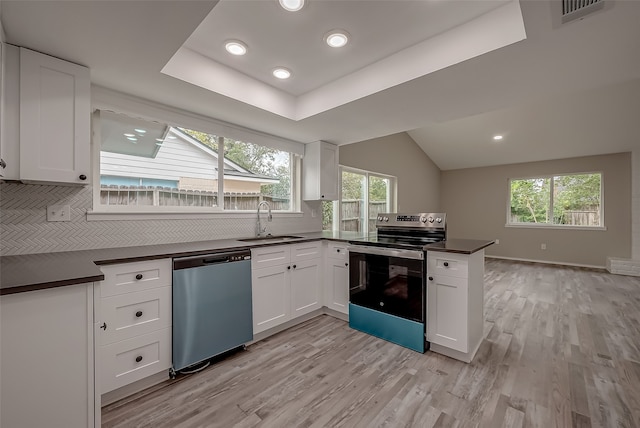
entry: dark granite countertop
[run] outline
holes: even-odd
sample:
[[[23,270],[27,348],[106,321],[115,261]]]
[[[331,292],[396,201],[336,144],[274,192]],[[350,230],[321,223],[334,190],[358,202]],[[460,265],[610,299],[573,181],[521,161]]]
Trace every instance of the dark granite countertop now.
[[[450,239],[449,240],[426,245],[424,248],[425,251],[432,251],[447,252],[465,254],[471,254],[483,249],[495,243],[495,241],[465,239],[464,239]]]
[[[283,245],[322,239],[329,240],[345,241],[362,238],[361,234],[345,232],[338,233],[326,232],[293,233],[301,238],[284,242],[243,242],[236,239],[229,239],[130,247],[115,248],[7,256],[0,257],[0,295],[17,293],[104,280],[99,265],[122,263],[167,258],[190,256],[228,250],[248,249],[270,245]]]

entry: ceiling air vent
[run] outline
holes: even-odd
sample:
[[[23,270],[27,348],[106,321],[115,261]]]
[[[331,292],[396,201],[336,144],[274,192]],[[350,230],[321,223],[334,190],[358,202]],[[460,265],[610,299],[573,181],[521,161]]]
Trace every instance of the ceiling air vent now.
[[[590,13],[603,8],[605,1],[603,0],[562,0],[562,22],[565,23],[582,17]]]

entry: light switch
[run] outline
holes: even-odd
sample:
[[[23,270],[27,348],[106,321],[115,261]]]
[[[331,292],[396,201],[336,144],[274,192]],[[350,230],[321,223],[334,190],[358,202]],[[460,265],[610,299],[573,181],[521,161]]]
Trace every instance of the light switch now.
[[[47,207],[47,221],[54,222],[66,222],[70,221],[70,205],[51,205]]]

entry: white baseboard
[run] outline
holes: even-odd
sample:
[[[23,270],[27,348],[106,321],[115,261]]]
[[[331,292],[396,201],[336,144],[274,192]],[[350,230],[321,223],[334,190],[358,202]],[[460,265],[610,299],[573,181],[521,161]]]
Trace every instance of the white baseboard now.
[[[615,274],[631,276],[640,276],[640,260],[634,259],[627,259],[621,258],[609,257],[607,260],[607,269],[610,273]]]
[[[503,259],[507,260],[527,262],[545,264],[566,266],[587,268],[594,269],[606,270],[605,266],[592,265],[572,263],[566,262],[552,261],[529,259],[520,258],[501,256],[489,255],[485,255],[485,258]]]

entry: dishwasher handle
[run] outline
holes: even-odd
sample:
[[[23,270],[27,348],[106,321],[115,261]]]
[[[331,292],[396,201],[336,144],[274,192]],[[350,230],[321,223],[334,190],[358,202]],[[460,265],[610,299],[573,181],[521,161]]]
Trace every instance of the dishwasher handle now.
[[[203,266],[204,265],[210,265],[215,264],[226,263],[233,260],[230,260],[229,256],[216,256],[218,257],[213,257],[203,258],[201,262]]]
[[[224,252],[213,254],[209,254],[197,256],[181,258],[177,258],[173,260],[173,270],[176,270],[206,266],[240,261],[251,260],[251,255],[250,251],[234,251],[232,252]]]

